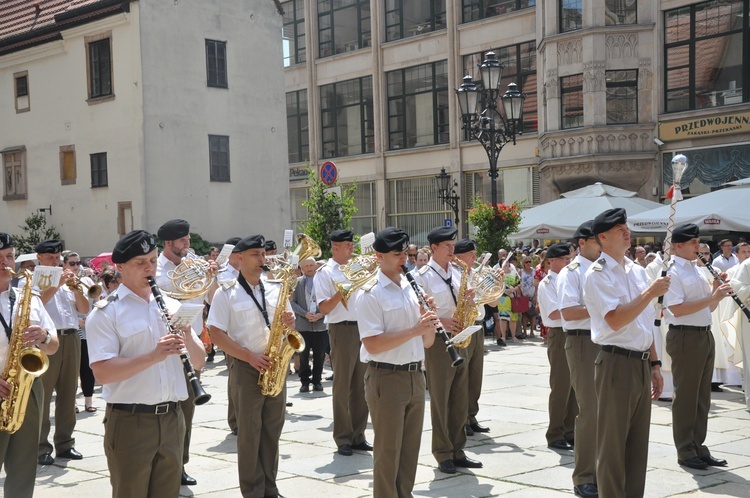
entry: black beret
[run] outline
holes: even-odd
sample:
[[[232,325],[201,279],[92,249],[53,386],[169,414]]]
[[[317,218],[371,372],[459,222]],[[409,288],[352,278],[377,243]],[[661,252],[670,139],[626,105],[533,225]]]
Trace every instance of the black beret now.
[[[163,241],[170,241],[179,239],[189,234],[190,226],[187,221],[180,219],[176,219],[165,222],[157,231],[157,236]]]
[[[561,242],[553,244],[548,248],[546,255],[548,259],[554,258],[558,258],[568,256],[571,252],[570,244]]]
[[[461,254],[469,252],[477,249],[476,243],[470,239],[463,239],[456,242],[454,249],[454,254]]]
[[[409,244],[409,236],[405,231],[399,228],[389,227],[377,233],[375,240],[372,246],[374,250],[380,253],[387,253],[393,251],[406,251]]]
[[[264,246],[265,250],[268,251],[276,250],[277,248],[275,241],[271,240],[266,240]]]
[[[50,254],[61,253],[63,249],[63,244],[61,240],[50,239],[41,242],[37,244],[35,248],[35,252],[39,254]]]
[[[458,229],[455,227],[437,227],[432,230],[428,233],[427,237],[429,244],[438,244],[444,241],[455,240],[457,237]]]
[[[265,249],[265,238],[261,235],[254,235],[243,238],[235,245],[233,252],[242,252],[246,250],[253,249],[258,249],[262,248]]]
[[[5,249],[9,248],[14,247],[14,243],[12,238],[9,234],[0,232],[0,249]]]
[[[330,242],[353,242],[354,238],[354,233],[350,230],[339,229],[331,232],[330,237]]]
[[[586,239],[593,237],[594,235],[592,228],[594,220],[590,220],[585,222],[579,226],[574,234],[573,239],[576,241],[581,238]]]
[[[682,243],[687,242],[695,238],[699,238],[700,234],[699,227],[692,223],[687,223],[679,226],[673,229],[672,235],[672,239],[671,239],[673,243]]]
[[[236,246],[237,244],[241,239],[241,237],[233,237],[228,239],[227,239],[225,243],[227,245],[231,245]]]
[[[148,254],[156,249],[156,243],[153,236],[145,230],[134,230],[122,237],[116,244],[112,253],[112,262],[118,264],[124,263],[135,257]]]
[[[621,208],[612,208],[601,213],[593,219],[592,232],[596,235],[607,231],[618,225],[627,223],[627,215],[625,209]]]

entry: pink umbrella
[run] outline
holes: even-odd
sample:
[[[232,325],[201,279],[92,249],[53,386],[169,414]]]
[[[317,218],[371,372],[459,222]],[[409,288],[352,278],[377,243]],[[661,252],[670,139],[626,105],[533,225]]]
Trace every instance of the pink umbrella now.
[[[101,268],[101,262],[105,261],[109,262],[113,267],[112,256],[112,252],[106,252],[100,254],[89,261],[89,265],[98,272]]]

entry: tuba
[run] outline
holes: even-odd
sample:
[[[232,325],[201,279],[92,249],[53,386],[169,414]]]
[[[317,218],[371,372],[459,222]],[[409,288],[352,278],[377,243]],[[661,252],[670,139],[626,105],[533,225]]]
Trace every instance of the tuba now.
[[[216,280],[216,274],[210,271],[210,263],[202,259],[195,257],[194,253],[190,252],[175,269],[167,272],[167,276],[173,284],[174,290],[171,292],[163,291],[163,293],[175,299],[182,300],[188,300],[202,298],[214,284]]]
[[[10,394],[0,405],[0,430],[10,433],[14,433],[19,430],[23,423],[28,402],[34,379],[42,375],[49,368],[49,360],[47,355],[37,348],[23,346],[23,331],[28,327],[31,307],[32,289],[32,272],[25,271],[20,273],[26,277],[26,282],[17,306],[17,311],[10,339],[7,360],[0,378],[4,379],[9,383]],[[13,275],[19,275],[9,268],[4,269]],[[9,292],[15,292],[10,287]]]

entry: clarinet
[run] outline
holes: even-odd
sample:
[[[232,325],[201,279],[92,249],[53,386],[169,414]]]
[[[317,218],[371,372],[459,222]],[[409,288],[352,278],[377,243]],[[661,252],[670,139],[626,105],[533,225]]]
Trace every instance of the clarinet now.
[[[437,333],[446,346],[446,350],[449,354],[451,358],[451,366],[455,368],[463,363],[465,360],[459,355],[454,346],[450,341],[450,337],[439,321],[436,330]],[[428,311],[434,311],[430,306],[427,301],[422,290],[412,276],[406,267],[402,266],[405,275],[423,308]]]
[[[727,283],[715,269],[708,261],[708,260],[699,253],[697,255],[698,257],[715,279],[719,280],[723,284]],[[731,296],[735,302],[739,307],[747,318],[750,320],[750,311],[747,307],[737,295],[733,292]]]
[[[211,399],[211,395],[206,393],[202,387],[193,367],[191,363],[189,353],[186,347],[179,355],[182,361],[183,366],[194,395],[194,405],[200,405],[204,404]],[[172,325],[169,321],[167,308],[161,292],[156,283],[153,277],[147,277],[147,279],[151,290],[160,309],[162,318],[171,334],[180,334]]]

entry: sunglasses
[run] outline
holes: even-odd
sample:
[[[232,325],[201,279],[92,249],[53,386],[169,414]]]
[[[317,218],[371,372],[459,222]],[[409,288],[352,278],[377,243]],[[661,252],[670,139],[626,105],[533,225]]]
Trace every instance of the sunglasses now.
[[[408,257],[412,257],[416,258],[417,256],[417,254],[408,254],[407,253]]]
[[[80,266],[82,263],[79,261],[74,262],[70,261],[66,263],[71,266]]]

